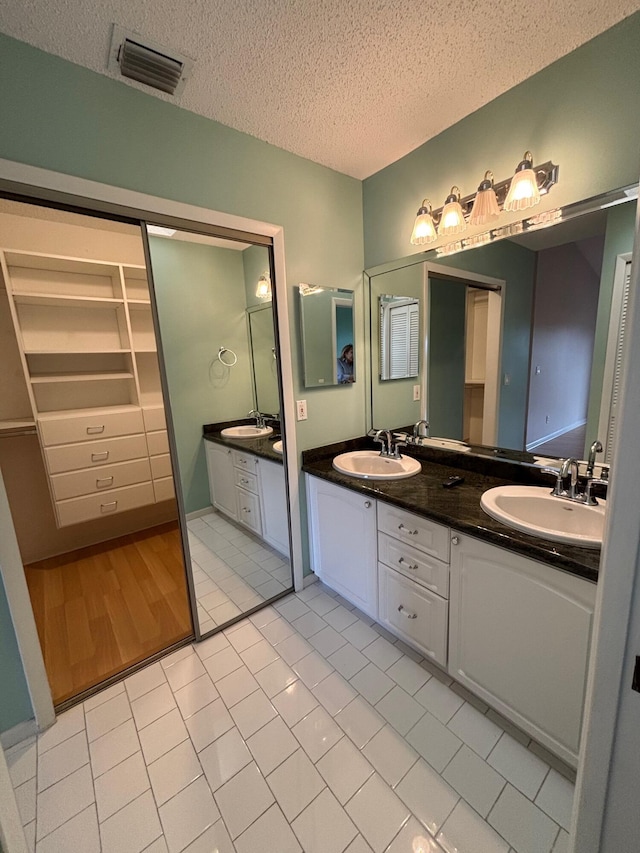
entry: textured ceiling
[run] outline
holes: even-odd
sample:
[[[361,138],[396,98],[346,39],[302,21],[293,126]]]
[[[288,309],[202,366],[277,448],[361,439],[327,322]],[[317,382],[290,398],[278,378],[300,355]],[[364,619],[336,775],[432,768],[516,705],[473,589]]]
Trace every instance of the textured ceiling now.
[[[113,76],[106,68],[113,22],[135,31],[195,60],[193,72],[180,98],[157,96],[302,156],[361,179],[391,163],[505,91],[640,8],[640,0],[539,0],[532,7],[508,0],[244,0],[9,0],[0,5],[0,31],[104,75]],[[150,92],[148,88],[127,80],[123,83]]]

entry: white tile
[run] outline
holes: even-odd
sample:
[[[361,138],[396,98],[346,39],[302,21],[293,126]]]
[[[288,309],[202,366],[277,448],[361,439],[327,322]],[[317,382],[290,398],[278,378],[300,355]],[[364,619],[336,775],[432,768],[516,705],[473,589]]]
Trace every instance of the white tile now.
[[[89,762],[89,753],[85,730],[83,730],[57,746],[40,755],[38,761],[38,792],[42,791],[54,784]]]
[[[251,761],[251,756],[245,743],[237,730],[233,728],[224,734],[206,748],[198,755],[211,789],[214,792],[231,778]]]
[[[227,602],[216,607],[209,611],[212,619],[220,626],[242,614],[240,610],[235,604],[228,600]]]
[[[309,638],[327,627],[327,623],[317,614],[309,610],[308,612],[293,621],[292,624],[296,631],[305,638]]]
[[[138,797],[149,788],[149,781],[145,764],[141,753],[137,753],[98,778],[95,783],[95,791],[99,822],[102,822]]]
[[[548,771],[548,766],[539,758],[524,746],[516,741],[509,734],[504,733],[488,757],[487,762],[493,767],[513,785],[530,799],[534,799],[540,788]]]
[[[149,725],[172,710],[176,708],[176,704],[171,689],[166,683],[145,694],[131,703],[131,707],[138,731]]]
[[[340,605],[323,616],[326,622],[337,631],[341,632],[349,626],[356,622],[358,617],[350,610],[341,605]]]
[[[38,753],[41,754],[54,747],[76,734],[85,728],[85,713],[82,705],[78,705],[59,715],[56,719],[55,723],[47,730],[38,736]]]
[[[289,825],[277,805],[273,805],[234,841],[237,853],[256,853],[256,851],[273,851],[279,853],[299,853],[301,849]]]
[[[186,720],[186,726],[196,751],[200,752],[207,746],[233,727],[233,721],[221,698],[217,699],[194,714]]]
[[[400,687],[396,686],[376,704],[376,709],[400,734],[405,735],[425,713],[425,709]]]
[[[495,803],[505,784],[505,779],[467,746],[463,745],[456,754],[443,773],[443,777],[481,816],[486,817]]]
[[[230,647],[229,642],[223,633],[219,633],[201,642],[194,644],[194,650],[203,661],[211,657],[218,652]]]
[[[421,704],[434,716],[443,723],[447,723],[465,702],[445,684],[437,678],[433,677],[415,694],[415,699]]]
[[[34,737],[25,742],[22,742],[11,748],[5,751],[5,755],[13,787],[17,787],[27,781],[36,777],[37,765],[38,760],[37,743]]]
[[[324,629],[313,635],[309,638],[309,642],[319,653],[328,658],[333,653],[347,642],[342,634],[327,625]]]
[[[375,853],[382,853],[397,834],[402,826],[409,816],[409,810],[380,777],[375,773],[353,797],[346,806],[347,812],[352,819]]]
[[[312,652],[313,649],[306,640],[297,634],[293,634],[277,644],[276,649],[279,655],[290,665],[292,665]]]
[[[327,712],[322,707],[317,707],[293,727],[292,731],[311,760],[315,763],[334,745],[343,737],[343,732]]]
[[[192,716],[198,711],[218,698],[219,694],[207,673],[174,692],[174,696],[183,717],[183,720]]]
[[[345,853],[372,853],[371,849],[367,843],[366,843],[361,835],[358,835],[354,841],[350,844]],[[411,853],[415,853],[412,850]]]
[[[377,771],[389,785],[394,786],[401,780],[418,759],[418,755],[394,729],[387,725],[376,734],[364,747],[363,753]]]
[[[145,760],[149,764],[175,746],[188,738],[188,733],[179,711],[175,709],[143,729],[139,734],[141,745]]]
[[[143,853],[169,853],[164,835],[159,838],[155,840],[152,844],[143,851]]]
[[[262,639],[240,653],[241,658],[249,670],[254,674],[258,672],[279,658],[279,654],[267,640]]]
[[[40,841],[37,846],[38,853],[67,853],[71,851],[82,851],[82,853],[100,853],[101,849],[100,837],[95,805],[91,805]]]
[[[386,670],[386,674],[390,677],[401,687],[411,695],[413,696],[424,686],[431,676],[417,663],[405,654],[390,667]]]
[[[220,679],[226,676],[243,665],[242,660],[236,651],[230,645],[217,652],[203,660],[206,669],[214,683]]]
[[[353,700],[357,695],[356,691],[338,672],[334,672],[317,685],[311,690],[315,696],[332,716],[334,716]]]
[[[25,825],[36,819],[36,778],[34,777],[19,785],[14,791],[19,812],[22,824]]]
[[[447,853],[508,853],[509,845],[475,812],[461,799],[435,839]]]
[[[124,683],[131,702],[152,690],[166,683],[166,679],[161,664],[157,662],[143,669],[126,679]]]
[[[230,711],[232,717],[243,738],[247,739],[277,715],[273,706],[262,690],[258,689],[232,707]]]
[[[279,617],[277,612],[272,606],[268,606],[249,616],[249,620],[258,628],[260,629]]]
[[[413,813],[432,835],[436,834],[453,810],[460,797],[424,760],[419,760],[396,787],[395,791]]]
[[[337,602],[331,597],[324,592],[321,592],[320,594],[311,598],[306,604],[309,608],[320,616],[323,616],[338,606]]]
[[[140,750],[140,744],[137,731],[134,723],[131,719],[89,744],[93,776],[96,778],[136,752]]]
[[[373,663],[369,663],[365,668],[358,673],[350,680],[352,685],[358,690],[361,695],[374,705],[388,693],[396,685],[393,681]]]
[[[220,816],[219,812],[208,785],[204,777],[200,777],[159,808],[160,817],[165,836],[170,853],[179,853],[210,827],[214,825]]]
[[[439,772],[443,770],[461,746],[461,741],[438,720],[427,712],[409,732],[406,737],[407,741]]]
[[[382,637],[378,637],[375,641],[368,645],[363,651],[364,655],[383,671],[387,669],[402,657],[402,653],[391,643]]]
[[[243,666],[221,679],[215,684],[228,709],[255,691],[259,689],[259,685],[254,677],[245,666]]]
[[[442,853],[442,849],[439,846],[418,821],[412,816],[403,827],[391,844],[387,849],[386,853]]]
[[[166,677],[174,693],[207,673],[199,657],[195,654],[192,654],[183,658],[165,670]]]
[[[312,688],[333,672],[333,667],[320,655],[314,651],[308,655],[295,663],[293,669],[307,687]]]
[[[215,798],[232,840],[247,829],[251,824],[273,804],[274,797],[257,766],[252,762],[216,791]]]
[[[357,829],[340,804],[329,790],[325,789],[310,803],[293,823],[293,828],[301,843],[305,853],[341,853],[350,842],[355,838],[358,833]]]
[[[297,677],[290,667],[282,660],[279,658],[256,673],[256,679],[269,698],[271,698],[296,681]]]
[[[315,798],[325,785],[324,781],[304,752],[300,749],[287,759],[267,777],[267,781],[286,817],[290,822]]]
[[[550,853],[559,829],[558,825],[529,800],[508,783],[488,817],[488,822],[520,853]]]
[[[309,609],[297,596],[293,595],[278,603],[274,606],[284,618],[291,622],[296,619],[309,612]]]
[[[465,702],[448,723],[448,728],[483,758],[487,757],[503,733],[501,729],[494,723],[469,704]]]
[[[570,836],[565,830],[561,829],[560,830],[554,846],[552,853],[568,853]]]
[[[570,829],[574,795],[574,785],[553,769],[551,768],[535,800],[536,804],[549,816],[566,830]]]
[[[351,644],[347,643],[329,657],[328,661],[344,678],[349,679],[366,666],[369,662],[367,658]]]
[[[351,797],[366,781],[373,772],[373,768],[348,738],[344,737],[317,762],[316,767],[319,771],[339,801],[344,805]]]
[[[311,711],[318,703],[313,694],[298,680],[291,684],[285,689],[272,698],[272,703],[289,727],[292,727]]]
[[[86,725],[88,738],[90,742],[113,730],[132,717],[131,707],[127,696],[124,692],[86,713]]]
[[[262,773],[266,776],[300,747],[298,743],[280,717],[276,717],[248,739],[247,744]]]
[[[262,626],[257,626],[265,638],[271,643],[276,644],[294,633],[294,629],[289,622],[277,615],[273,620]]]
[[[186,787],[202,775],[203,771],[195,751],[190,741],[188,740],[175,747],[157,760],[149,765],[148,771],[151,784],[157,804],[161,805],[181,790]]]
[[[378,634],[362,620],[357,621],[342,631],[342,633],[346,640],[354,645],[357,649],[362,650],[373,642],[378,639]]]
[[[85,713],[95,708],[125,691],[124,682],[120,681],[110,687],[104,689],[83,702]]]
[[[335,716],[336,721],[358,748],[362,748],[385,724],[384,719],[361,697],[357,697]]]
[[[184,853],[235,853],[234,847],[229,836],[223,821],[220,819],[189,845],[184,851]]]
[[[229,641],[238,653],[240,653],[257,643],[263,640],[262,633],[251,623],[246,620],[241,627],[227,634]]]
[[[90,768],[88,765],[71,774],[39,794],[37,802],[37,837],[40,839],[52,832],[72,817],[78,814],[94,802],[95,798]]]

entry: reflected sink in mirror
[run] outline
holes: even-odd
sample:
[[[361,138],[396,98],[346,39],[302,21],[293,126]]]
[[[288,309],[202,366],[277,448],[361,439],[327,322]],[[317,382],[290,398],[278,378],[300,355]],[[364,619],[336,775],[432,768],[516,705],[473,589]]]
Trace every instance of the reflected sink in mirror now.
[[[274,451],[281,454],[283,453],[283,444],[282,440],[278,440],[274,442],[272,446]]]
[[[401,479],[413,476],[421,471],[421,464],[414,458],[403,455],[399,458],[382,456],[375,450],[361,450],[340,454],[333,459],[333,467],[342,474],[362,479],[377,479],[390,480]]]
[[[432,447],[437,447],[448,450],[454,450],[457,452],[467,453],[471,451],[471,447],[463,442],[455,439],[451,439],[435,437],[421,437],[419,443],[421,446]]]
[[[602,544],[606,505],[606,500],[600,498],[597,506],[591,506],[553,496],[547,487],[531,486],[501,486],[489,490],[481,496],[481,507],[490,516],[506,525],[515,529],[547,540],[589,548],[599,548]]]
[[[226,438],[245,439],[253,439],[263,437],[269,435],[273,432],[273,428],[268,426],[263,427],[259,427],[255,425],[240,425],[226,428],[221,431],[221,436]]]

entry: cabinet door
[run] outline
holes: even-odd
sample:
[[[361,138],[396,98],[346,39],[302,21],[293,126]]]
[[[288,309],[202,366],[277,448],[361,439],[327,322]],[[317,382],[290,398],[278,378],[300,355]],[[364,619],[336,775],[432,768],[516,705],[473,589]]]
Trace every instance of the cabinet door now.
[[[307,475],[309,524],[312,555],[312,568],[325,583],[374,619],[378,617],[377,595],[376,502],[352,491]]]
[[[260,500],[262,512],[263,532],[264,539],[281,553],[288,557],[289,553],[289,532],[286,491],[283,465],[278,463],[260,459],[258,464],[260,488]]]
[[[260,508],[258,496],[241,488],[236,488],[237,516],[237,520],[243,524],[259,536],[262,534],[260,514]]]
[[[577,764],[596,587],[594,584],[541,563],[520,556],[464,535],[456,535],[451,550],[449,661],[450,674],[566,761]]]
[[[205,440],[205,446],[210,493],[212,505],[234,519],[237,519],[236,490],[233,462],[230,449]]]

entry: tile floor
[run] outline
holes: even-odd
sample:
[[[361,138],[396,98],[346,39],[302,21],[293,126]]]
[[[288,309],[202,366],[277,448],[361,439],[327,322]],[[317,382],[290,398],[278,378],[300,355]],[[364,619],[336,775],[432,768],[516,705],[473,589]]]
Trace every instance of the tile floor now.
[[[289,560],[262,540],[229,521],[221,514],[214,510],[187,522],[200,629],[203,634],[292,587],[291,572]]]
[[[7,751],[7,757],[30,847],[36,853],[276,853],[526,853],[564,853],[574,787],[522,733],[506,724],[502,727],[493,712],[321,584],[316,583],[199,644],[182,649],[61,715],[50,730]]]

